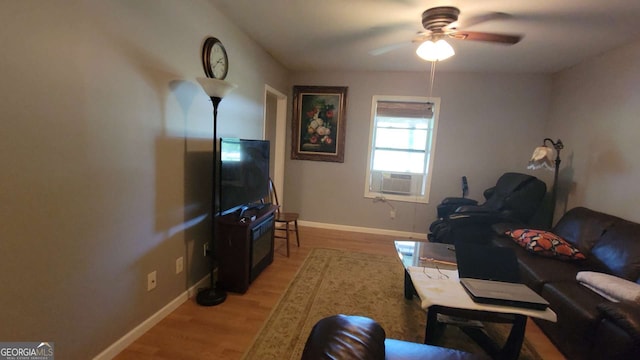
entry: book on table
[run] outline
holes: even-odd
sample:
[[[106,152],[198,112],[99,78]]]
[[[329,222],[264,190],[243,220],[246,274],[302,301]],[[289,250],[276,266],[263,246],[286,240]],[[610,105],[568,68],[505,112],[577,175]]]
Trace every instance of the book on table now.
[[[513,283],[497,281],[468,278],[461,278],[460,281],[463,287],[475,302],[489,304],[528,308],[539,310],[545,310],[549,304],[546,300],[522,283]]]

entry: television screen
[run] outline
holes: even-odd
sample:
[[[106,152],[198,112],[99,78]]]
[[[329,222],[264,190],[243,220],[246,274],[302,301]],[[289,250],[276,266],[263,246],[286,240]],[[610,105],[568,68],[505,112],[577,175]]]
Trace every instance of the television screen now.
[[[266,140],[251,140],[232,138],[222,138],[220,149],[220,204],[220,214],[224,215],[235,211],[243,207],[260,202],[260,200],[269,196],[269,159],[270,143]]]

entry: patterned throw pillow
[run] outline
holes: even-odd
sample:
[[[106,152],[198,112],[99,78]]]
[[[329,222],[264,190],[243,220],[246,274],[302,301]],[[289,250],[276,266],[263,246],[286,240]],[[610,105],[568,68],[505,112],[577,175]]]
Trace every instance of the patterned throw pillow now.
[[[559,236],[547,231],[528,229],[514,229],[506,232],[514,241],[528,251],[542,256],[553,257],[563,260],[581,260],[585,259],[584,254],[578,249]]]

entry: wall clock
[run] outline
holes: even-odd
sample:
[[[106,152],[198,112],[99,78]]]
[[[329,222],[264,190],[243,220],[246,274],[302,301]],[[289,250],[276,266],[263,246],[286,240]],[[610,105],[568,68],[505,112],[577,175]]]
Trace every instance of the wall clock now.
[[[221,41],[214,37],[208,37],[204,43],[202,53],[202,58],[204,70],[207,77],[222,80],[226,78],[228,71],[228,66],[229,66],[227,53]]]

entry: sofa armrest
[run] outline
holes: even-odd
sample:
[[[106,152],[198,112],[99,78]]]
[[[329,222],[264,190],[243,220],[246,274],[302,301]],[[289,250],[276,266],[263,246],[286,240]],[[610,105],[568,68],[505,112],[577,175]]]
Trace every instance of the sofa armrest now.
[[[618,326],[626,331],[636,344],[640,344],[640,307],[637,303],[629,301],[624,301],[622,302],[608,302],[602,303],[597,306],[598,310],[602,313],[604,317],[617,324]]]

